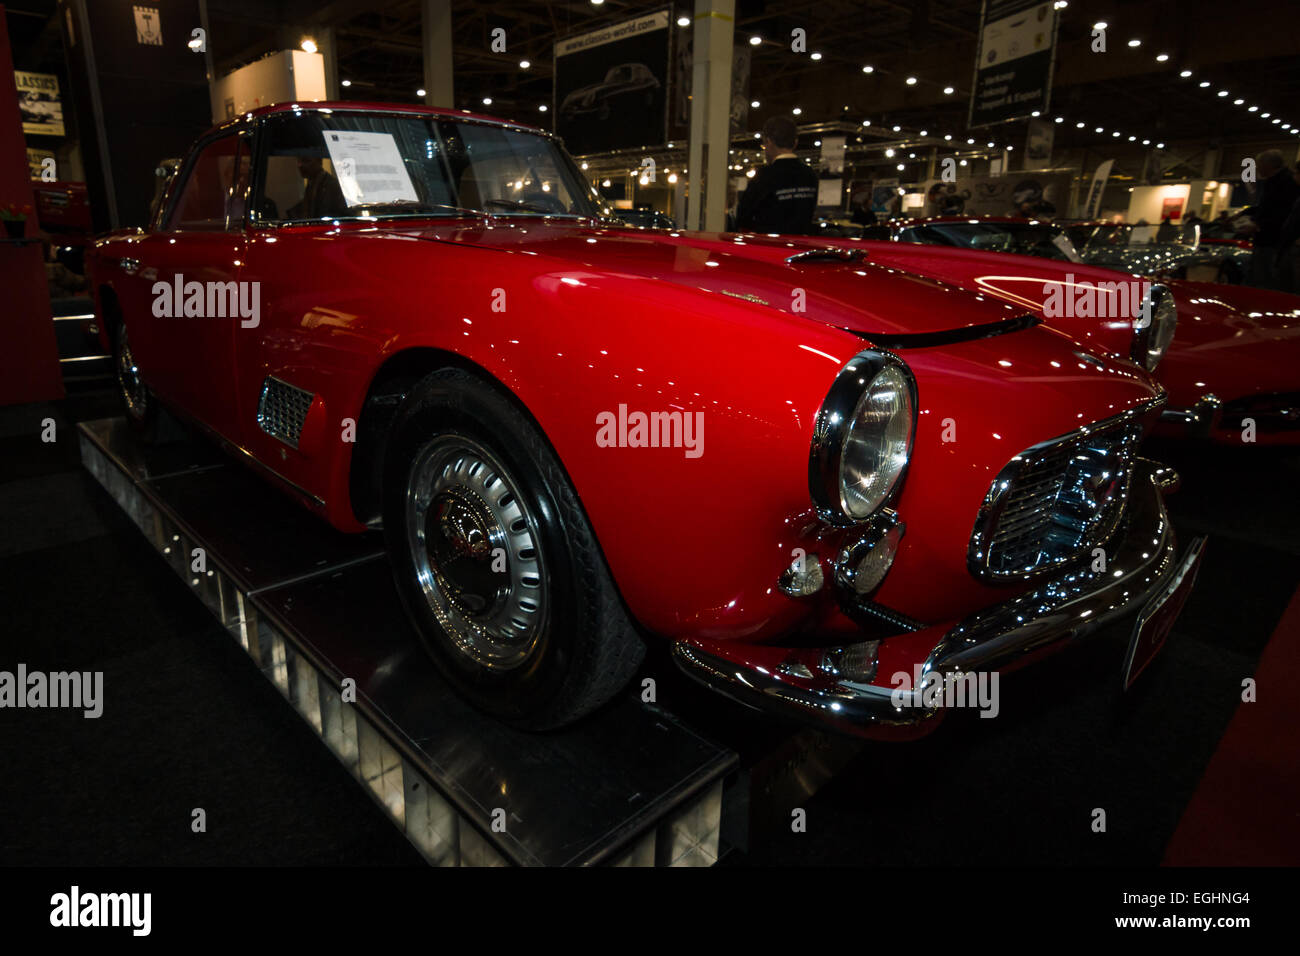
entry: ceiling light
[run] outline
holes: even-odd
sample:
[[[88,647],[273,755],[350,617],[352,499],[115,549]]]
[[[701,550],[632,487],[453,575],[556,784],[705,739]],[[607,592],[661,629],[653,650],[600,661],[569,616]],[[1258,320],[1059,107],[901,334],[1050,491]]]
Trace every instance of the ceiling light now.
[[[1076,128],[1080,128],[1081,129],[1085,127],[1085,123],[1081,122],[1076,123]]]
[[[526,59],[520,61],[519,66],[520,69],[525,70],[529,69],[531,65],[530,61]]]
[[[943,89],[944,95],[951,95],[956,91],[952,86],[948,86]]]
[[[1141,46],[1141,40],[1137,39],[1131,39],[1128,43],[1129,48],[1135,48]]]
[[[1220,97],[1226,97],[1229,95],[1229,91],[1221,90],[1216,94]]]
[[[749,43],[753,46],[757,46],[762,43],[762,39],[759,35],[754,35],[750,37]]]
[[[311,54],[317,52],[317,45],[312,37],[303,37],[300,43],[300,46],[303,51]]]
[[[540,112],[545,112],[548,110],[548,106],[544,104],[540,104],[538,108]]]
[[[1256,112],[1260,109],[1256,106],[1252,105],[1253,106],[1248,107],[1248,112]]]
[[[581,165],[581,169],[583,170],[587,170],[588,168],[588,163],[586,162],[582,162]]]
[[[884,155],[888,158],[892,158],[895,154],[895,150],[892,148],[886,148]]]
[[[1055,118],[1055,122],[1058,123],[1062,123],[1064,122],[1064,118],[1059,116]]]
[[[1162,53],[1156,57],[1157,62],[1165,62],[1169,60],[1169,55]]]
[[[490,97],[484,97],[482,100],[482,104],[486,106],[491,106],[494,100]]]
[[[1268,112],[1262,112],[1264,113],[1260,113],[1261,118],[1269,118],[1272,114]]]
[[[1202,88],[1206,88],[1211,85],[1209,81],[1201,81],[1198,85]]]
[[[690,25],[691,21],[689,17],[685,16],[680,16],[676,22],[681,27],[686,27]]]
[[[810,58],[815,61],[822,59],[822,54],[819,52],[815,52],[810,54]]]
[[[870,74],[874,72],[874,67],[870,65],[864,65],[862,68],[862,72],[866,74]]]
[[[341,81],[341,85],[344,87],[351,87],[351,80],[346,79]]]
[[[922,130],[919,132],[919,136],[924,137],[928,136],[928,131],[926,130]]]
[[[918,79],[914,76],[910,76],[906,78],[906,84],[910,86],[912,85],[916,85]]]
[[[1180,77],[1185,78],[1192,76],[1192,70],[1184,70],[1180,72]]]
[[[1244,104],[1244,99],[1240,98],[1234,100],[1234,105],[1240,106]]]
[[[426,97],[426,90],[422,88],[416,90],[416,95],[419,97]]]
[[[892,127],[893,132],[897,132],[901,131],[901,127],[897,125],[896,125]]]
[[[796,107],[792,109],[792,114],[798,116],[796,115],[801,115],[802,111],[800,107]]]
[[[1108,28],[1108,22],[1104,21],[1098,21],[1093,24],[1093,30],[1104,30]]]

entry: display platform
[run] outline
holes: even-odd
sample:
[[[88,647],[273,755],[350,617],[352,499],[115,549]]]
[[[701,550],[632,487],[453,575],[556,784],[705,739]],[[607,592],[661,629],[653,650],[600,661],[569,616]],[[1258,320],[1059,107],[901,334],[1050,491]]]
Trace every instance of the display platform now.
[[[424,654],[401,611],[380,537],[341,535],[205,442],[194,440],[143,448],[120,418],[79,424],[81,460],[328,747],[432,865],[710,865],[718,860],[727,825],[748,834],[751,782],[734,749],[714,742],[662,708],[642,703],[633,688],[593,717],[561,732],[538,735],[515,731],[469,707],[447,686]]]

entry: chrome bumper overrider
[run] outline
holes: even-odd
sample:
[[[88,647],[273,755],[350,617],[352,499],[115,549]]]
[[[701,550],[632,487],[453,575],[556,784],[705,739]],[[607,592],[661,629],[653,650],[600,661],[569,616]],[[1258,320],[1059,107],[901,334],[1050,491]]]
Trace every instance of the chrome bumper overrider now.
[[[1145,459],[1137,460],[1125,516],[1106,546],[1105,570],[1095,570],[1091,555],[1032,591],[959,620],[884,639],[879,650],[880,664],[868,681],[847,680],[831,668],[770,666],[774,649],[751,646],[743,650],[726,642],[680,642],[673,647],[674,660],[688,675],[743,704],[830,726],[840,731],[870,737],[915,737],[930,731],[941,708],[906,703],[890,676],[902,669],[910,674],[917,665],[925,679],[1007,670],[1138,611],[1178,567],[1177,543],[1164,506],[1163,491],[1178,484],[1174,472]]]

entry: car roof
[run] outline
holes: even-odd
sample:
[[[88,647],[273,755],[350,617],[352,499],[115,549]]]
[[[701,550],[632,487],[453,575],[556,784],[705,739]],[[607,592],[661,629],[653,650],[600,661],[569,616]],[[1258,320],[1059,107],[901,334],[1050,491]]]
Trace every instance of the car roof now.
[[[253,121],[263,117],[282,113],[315,111],[400,113],[461,119],[518,129],[547,136],[552,135],[549,131],[527,124],[466,110],[426,106],[422,104],[407,104],[364,101],[291,101],[257,107],[213,128],[220,129]]]

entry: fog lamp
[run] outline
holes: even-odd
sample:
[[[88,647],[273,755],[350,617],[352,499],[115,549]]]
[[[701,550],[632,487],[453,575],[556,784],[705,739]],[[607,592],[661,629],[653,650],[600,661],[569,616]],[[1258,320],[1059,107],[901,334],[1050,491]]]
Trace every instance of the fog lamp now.
[[[856,595],[865,596],[879,587],[891,567],[906,527],[894,512],[886,508],[873,519],[864,534],[841,551],[835,564],[835,578],[837,586]]]

